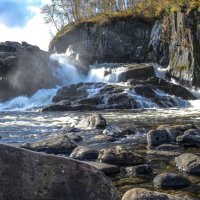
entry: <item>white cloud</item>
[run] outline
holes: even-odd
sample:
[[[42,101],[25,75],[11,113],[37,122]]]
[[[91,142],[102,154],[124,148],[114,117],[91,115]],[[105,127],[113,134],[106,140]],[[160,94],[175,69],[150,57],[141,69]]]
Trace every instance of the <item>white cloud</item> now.
[[[43,17],[43,16],[40,12],[40,8],[31,6],[30,8],[35,14],[32,19],[30,19],[24,27],[16,27],[10,28],[5,26],[4,24],[0,23],[0,40],[1,42],[8,41],[16,41],[20,42],[25,41],[33,45],[37,45],[38,46],[42,49],[44,50],[48,50],[48,46],[51,39],[51,36],[49,32],[50,27],[48,25],[44,24]],[[46,1],[48,0],[43,0]]]

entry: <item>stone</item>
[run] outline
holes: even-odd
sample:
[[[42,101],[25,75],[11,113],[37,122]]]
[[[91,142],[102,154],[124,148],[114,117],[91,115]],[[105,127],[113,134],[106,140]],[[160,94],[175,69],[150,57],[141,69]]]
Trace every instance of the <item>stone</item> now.
[[[133,128],[124,128],[123,130],[122,128],[122,133],[120,134],[125,135],[132,135],[136,134],[136,130]]]
[[[22,145],[21,147],[24,148],[35,151],[42,152],[50,153],[55,154],[63,154],[67,153],[67,154],[72,152],[74,148],[76,148],[77,145],[66,135],[60,135],[50,138],[35,142]]]
[[[183,135],[177,137],[176,141],[181,145],[186,146],[195,146],[199,147],[200,145],[200,130],[196,129],[190,129],[186,131],[185,131]]]
[[[70,133],[66,135],[72,140],[76,142],[79,142],[83,140],[83,138],[79,135],[74,133]]]
[[[138,175],[145,174],[149,174],[153,173],[153,169],[150,165],[146,164],[142,165],[139,165],[131,167],[126,167],[126,170],[129,175]]]
[[[126,192],[123,197],[122,200],[196,200],[187,196],[170,195],[165,193],[163,193],[152,191],[146,189],[140,188],[135,188]]]
[[[182,176],[176,174],[168,173],[158,174],[153,180],[153,183],[155,188],[166,189],[176,189],[188,187],[191,183],[188,179]]]
[[[161,145],[161,144],[165,143],[169,143],[170,141],[169,135],[168,134],[166,130],[152,130],[148,132],[147,135],[147,140],[148,146],[152,147]]]
[[[194,154],[190,153],[187,153],[183,154],[175,158],[175,163],[179,170],[190,174],[194,174],[199,175],[200,173],[200,157]]]
[[[96,160],[98,157],[98,151],[97,151],[94,149],[92,149],[86,146],[80,146],[76,147],[70,155],[71,158],[81,160]]]
[[[105,174],[108,175],[115,174],[120,172],[120,168],[119,167],[115,165],[111,165],[106,163],[102,163],[96,162],[86,161],[88,162],[83,162],[85,163],[92,166],[101,171]]]
[[[117,139],[111,136],[101,135],[97,135],[93,137],[90,139],[90,142],[97,143],[114,142],[117,140]]]
[[[34,152],[24,149],[2,144],[0,144],[0,161],[1,183],[0,192],[2,200],[7,200],[11,199],[16,200],[25,200],[29,199],[34,200],[62,200],[66,199],[75,200],[83,200],[83,198],[89,200],[120,200],[116,189],[108,178],[101,172],[93,167],[86,164],[62,157]]]
[[[78,125],[78,127],[86,128],[97,129],[101,129],[105,128],[107,124],[106,123],[106,119],[100,114],[94,114],[82,120]]]
[[[109,125],[111,126],[107,126],[105,130],[104,129],[103,134],[110,136],[116,137],[120,137],[120,135],[123,136],[121,135],[122,131],[120,127],[113,125]]]
[[[127,148],[120,146],[115,146],[107,149],[103,149],[99,151],[99,155],[97,161],[100,162],[105,163],[112,164],[120,166],[131,166],[143,164],[145,163],[145,159],[142,157],[134,153],[129,151]]]

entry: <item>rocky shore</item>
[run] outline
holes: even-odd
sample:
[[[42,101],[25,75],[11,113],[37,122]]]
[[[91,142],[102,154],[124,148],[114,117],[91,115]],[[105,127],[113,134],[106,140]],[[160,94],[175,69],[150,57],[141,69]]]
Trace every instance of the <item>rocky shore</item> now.
[[[27,195],[33,199],[64,199],[69,196],[71,200],[86,199],[113,200],[122,198],[122,200],[168,199],[170,200],[174,199],[197,200],[200,194],[194,192],[199,190],[199,185],[198,177],[200,173],[200,158],[198,153],[194,154],[192,152],[198,152],[199,144],[200,131],[197,126],[191,124],[185,125],[168,126],[164,125],[160,126],[156,129],[147,132],[145,142],[140,149],[133,148],[133,144],[118,144],[115,142],[121,138],[125,138],[130,136],[136,134],[136,130],[129,128],[124,129],[107,123],[105,118],[100,114],[94,114],[82,120],[74,127],[61,129],[60,133],[56,136],[37,142],[22,145],[20,149],[8,145],[0,144],[1,164],[0,168],[3,174],[3,178],[5,187],[1,187],[0,191],[4,199],[14,198],[15,199],[26,199]],[[148,178],[148,185],[144,184],[139,187],[134,187],[135,183],[130,184],[128,188],[123,188],[123,180],[133,180],[137,181]],[[89,144],[83,146],[81,142],[89,139],[82,134],[86,131],[96,137],[91,138]],[[94,144],[99,143],[108,144],[108,148],[96,148]],[[165,159],[165,166],[160,169],[158,164],[163,162]],[[171,167],[166,171],[165,167],[171,165]],[[118,190],[111,184],[110,178]],[[35,152],[46,152],[44,154]],[[156,157],[159,161],[155,162]],[[13,185],[8,187],[5,185]]]

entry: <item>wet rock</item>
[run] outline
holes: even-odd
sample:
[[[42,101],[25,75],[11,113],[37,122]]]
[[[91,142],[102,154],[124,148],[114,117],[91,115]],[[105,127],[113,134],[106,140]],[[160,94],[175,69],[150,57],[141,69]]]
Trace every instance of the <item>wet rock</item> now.
[[[156,192],[145,189],[139,188],[135,188],[126,192],[122,199],[123,200],[195,200],[195,199],[185,196],[184,197],[182,196],[171,195],[164,193]]]
[[[152,66],[150,66],[142,64],[128,64],[123,66],[126,67],[126,71],[125,69],[124,72],[121,73],[119,78],[119,82],[126,81],[132,79],[144,80],[155,76],[154,67]]]
[[[187,187],[191,184],[190,181],[186,178],[182,176],[170,173],[163,173],[165,174],[160,174],[156,176],[153,180],[153,183],[155,188],[166,189],[177,189]]]
[[[174,151],[172,152],[177,151],[183,151],[184,149],[184,148],[178,145],[170,144],[163,144],[155,148],[155,150],[166,151]]]
[[[121,128],[117,126],[113,125],[111,125],[107,127],[106,128],[103,132],[103,134],[110,136],[117,137],[119,137],[121,135],[122,136],[121,132],[122,134],[122,132]]]
[[[76,148],[77,145],[66,135],[61,135],[57,136],[47,139],[31,143],[26,144],[21,146],[23,148],[24,148],[35,151],[42,152],[50,153],[54,154],[58,154],[67,153],[67,154],[72,152],[74,148]]]
[[[164,143],[166,143],[170,142],[170,139],[168,134],[166,130],[152,130],[148,132],[147,135],[147,140],[148,146],[152,147],[154,146],[158,146]]]
[[[92,166],[101,171],[105,174],[108,175],[115,174],[120,172],[120,168],[118,166],[112,165],[106,163],[102,163],[96,162],[86,161],[88,162],[84,162]]]
[[[190,153],[187,153],[183,154],[175,158],[175,163],[179,170],[184,172],[192,174],[196,174],[199,175],[200,173],[200,157],[195,155],[195,154]]]
[[[166,125],[162,125],[157,128],[157,130],[166,130],[168,133],[170,140],[170,142],[176,142],[176,138],[181,135],[183,135],[184,132],[189,129],[193,129],[197,127],[196,126],[192,124],[187,124],[185,125],[178,125],[172,126]]]
[[[150,165],[146,164],[142,165],[139,165],[131,167],[127,167],[126,170],[129,175],[133,175],[148,174],[153,173],[153,169]]]
[[[178,136],[176,140],[177,140],[178,143],[184,146],[195,146],[199,147],[200,145],[200,130],[196,129],[190,129],[186,131],[185,131],[183,135],[182,136]]]
[[[89,200],[106,200],[110,199],[115,200],[120,200],[116,189],[108,178],[100,171],[84,163],[62,157],[38,153],[15,147],[3,144],[0,144],[0,172],[4,172],[0,175],[2,180],[0,189],[1,199],[6,200],[10,199],[17,200],[25,200],[29,199],[34,200],[61,200],[65,199],[76,200],[83,200],[83,198]]]
[[[87,117],[87,118],[82,120],[78,125],[78,127],[87,128],[98,129],[102,129],[106,127],[106,119],[100,114],[94,114],[91,116]]]
[[[117,139],[111,136],[101,135],[96,135],[98,136],[95,136],[89,140],[91,141],[89,142],[98,143],[113,142],[115,142]]]
[[[121,134],[124,135],[132,135],[136,134],[136,130],[133,128],[126,128],[122,129],[122,130]]]
[[[103,149],[99,151],[98,162],[106,163],[111,164],[119,165],[120,166],[124,165],[125,166],[131,166],[143,164],[145,163],[145,159],[142,157],[134,153],[129,151],[129,150],[124,147],[120,146],[115,146],[107,149]]]
[[[175,157],[181,155],[181,152],[174,151],[170,151],[162,150],[149,149],[148,151],[147,149],[147,154],[148,154],[155,157],[156,156],[171,157]]]
[[[73,133],[67,134],[67,136],[72,140],[76,142],[79,142],[83,140],[83,139],[80,135]]]
[[[74,159],[83,160],[96,160],[98,157],[98,151],[95,150],[85,146],[79,146],[75,148],[71,154],[70,157]]]

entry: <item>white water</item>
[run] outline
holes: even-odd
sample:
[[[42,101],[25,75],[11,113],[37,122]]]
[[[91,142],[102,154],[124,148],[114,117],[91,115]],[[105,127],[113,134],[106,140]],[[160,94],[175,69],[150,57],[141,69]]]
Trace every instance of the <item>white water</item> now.
[[[55,54],[50,57],[53,60],[57,61],[58,65],[52,69],[53,68],[49,69],[54,72],[54,76],[57,80],[58,84],[54,88],[50,89],[42,89],[37,91],[34,95],[30,97],[22,96],[17,97],[9,101],[0,104],[0,111],[7,110],[24,110],[29,109],[34,107],[38,107],[50,104],[58,89],[63,86],[69,84],[73,84],[81,82],[101,82],[115,84],[119,84],[120,77],[123,72],[127,69],[119,64],[107,63],[101,64],[91,65],[88,75],[84,75],[76,69],[73,65],[69,64],[68,56],[71,55],[70,49],[69,48],[65,54]],[[137,94],[135,91],[130,91],[127,93],[137,101],[141,108],[158,108],[158,106],[150,100]],[[189,106],[200,109],[200,100],[191,101],[187,102],[180,98],[174,97],[173,98],[176,102],[178,107],[187,107]],[[153,64],[155,71],[156,76],[164,79],[168,68],[163,68],[159,65]],[[96,95],[100,90],[103,86],[102,84],[98,87],[92,86],[86,90],[89,94],[88,98]],[[191,92],[200,99],[200,90],[197,91],[192,88]],[[168,96],[164,92],[160,91],[155,91],[158,96]],[[151,63],[145,65],[153,65]],[[170,99],[172,97],[168,95]],[[78,54],[77,57],[78,60]]]

